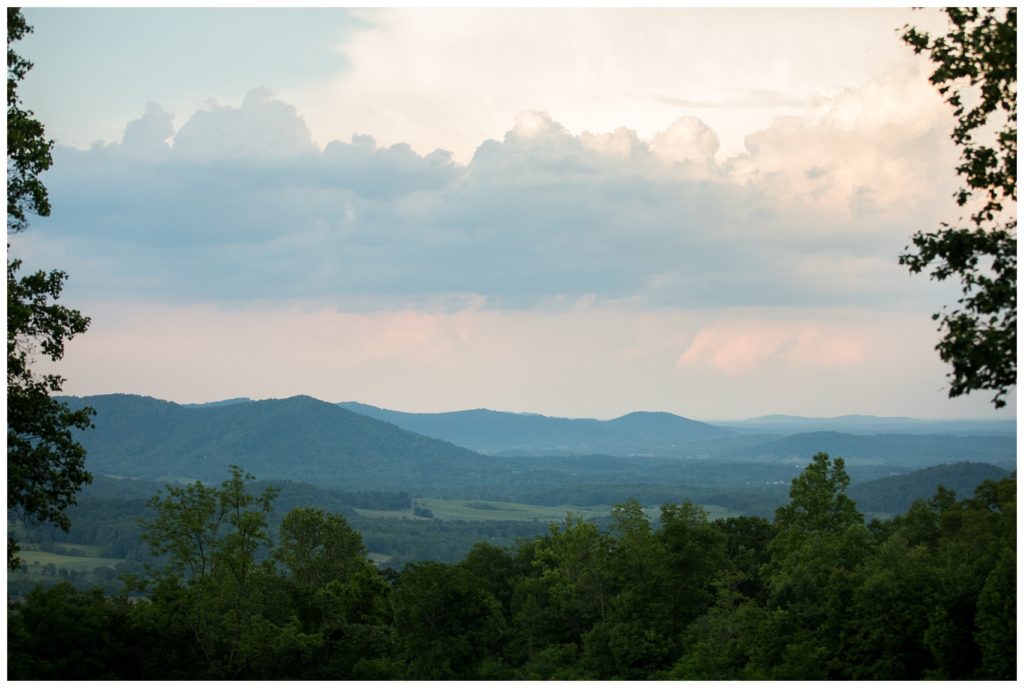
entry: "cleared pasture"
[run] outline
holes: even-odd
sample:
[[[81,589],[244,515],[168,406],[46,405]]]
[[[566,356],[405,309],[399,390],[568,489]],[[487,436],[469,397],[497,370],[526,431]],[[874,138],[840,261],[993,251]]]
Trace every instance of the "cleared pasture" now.
[[[25,564],[27,573],[38,573],[44,566],[52,564],[56,567],[70,570],[89,572],[98,567],[107,567],[112,568],[126,560],[121,558],[107,558],[95,556],[88,556],[84,557],[59,554],[37,550],[22,549],[19,556]],[[99,549],[85,546],[68,545],[80,550]]]
[[[429,509],[436,520],[481,521],[519,521],[562,522],[567,513],[580,514],[586,519],[610,516],[612,507],[608,505],[579,506],[571,505],[545,506],[521,503],[466,499],[449,499],[423,497],[414,499],[414,506]],[[411,507],[403,510],[377,510],[356,509],[360,515],[373,518],[398,518],[423,519],[415,514]],[[717,505],[702,505],[711,519],[725,518],[742,514]],[[660,506],[645,506],[645,511],[653,523],[659,518]]]

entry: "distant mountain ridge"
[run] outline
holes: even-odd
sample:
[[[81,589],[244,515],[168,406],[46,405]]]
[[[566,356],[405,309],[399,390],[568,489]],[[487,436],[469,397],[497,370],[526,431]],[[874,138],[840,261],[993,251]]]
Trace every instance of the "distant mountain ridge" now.
[[[199,408],[221,406],[231,405],[241,403],[247,403],[253,401],[253,399],[246,397],[237,397],[226,399],[207,402],[195,403],[184,403],[179,405],[190,408]]]
[[[405,431],[400,428],[307,396],[228,404],[190,407],[142,396],[116,394],[81,398],[63,397],[73,407],[88,405],[96,409],[95,428],[76,434],[87,450],[87,468],[95,473],[158,479],[224,480],[229,464],[234,463],[263,480],[289,479],[321,484],[392,487],[393,476],[401,475],[403,485],[434,474],[453,474],[469,481],[487,467],[488,458],[452,444]]]
[[[607,421],[592,419],[567,419],[534,414],[504,412],[482,409],[434,413],[412,413],[389,410],[356,402],[341,402],[340,407],[391,423],[406,430],[448,441],[481,453],[522,456],[607,454],[618,455],[672,455],[685,445],[731,437],[734,431],[664,412],[635,412]]]
[[[263,480],[292,480],[349,491],[386,490],[435,495],[461,495],[505,499],[550,493],[595,495],[587,486],[602,486],[629,499],[628,485],[683,486],[691,490],[780,490],[819,451],[845,457],[854,481],[868,480],[936,464],[970,460],[1015,469],[1016,445],[1014,436],[966,437],[892,434],[867,436],[838,433],[805,433],[786,436],[743,434],[719,436],[714,427],[669,414],[636,412],[610,421],[557,419],[527,414],[507,414],[484,410],[438,414],[451,423],[461,422],[500,450],[488,456],[446,441],[403,429],[395,424],[306,396],[267,400],[186,406],[147,397],[117,394],[82,398],[64,397],[74,408],[86,405],[96,408],[95,429],[75,433],[87,450],[86,468],[95,474],[156,480],[223,481],[229,464],[236,464]],[[548,437],[510,435],[509,420],[519,427],[548,433]],[[542,440],[562,451],[531,455],[524,448],[544,447]],[[596,446],[599,440],[607,450],[585,454],[575,453],[582,446]],[[418,413],[401,420],[424,420]],[[711,435],[712,439],[678,440]],[[512,438],[516,446],[500,444]]]
[[[893,417],[853,414],[831,417],[809,417],[779,414],[774,414],[738,421],[715,421],[716,425],[742,432],[785,434],[817,432],[841,432],[851,434],[882,434],[886,433],[909,434],[979,435],[1014,435],[1016,431],[1016,420],[933,420],[904,417]]]
[[[769,461],[804,460],[821,450],[851,459],[893,462],[904,466],[963,460],[1007,462],[1015,461],[1015,424],[1001,421],[929,421],[906,418],[851,415],[828,419],[777,415],[737,422],[730,426],[714,425],[662,412],[634,412],[611,420],[571,419],[482,409],[435,413],[411,413],[390,410],[355,402],[342,402],[338,406],[388,422],[404,429],[457,444],[482,453],[500,456],[607,455]]]

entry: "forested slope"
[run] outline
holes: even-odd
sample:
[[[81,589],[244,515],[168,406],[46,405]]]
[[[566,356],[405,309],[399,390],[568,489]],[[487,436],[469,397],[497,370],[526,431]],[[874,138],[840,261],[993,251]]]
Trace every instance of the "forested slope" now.
[[[488,468],[488,458],[449,443],[404,431],[394,426],[306,396],[195,408],[134,395],[106,395],[68,399],[69,405],[89,405],[97,410],[94,429],[80,433],[80,440],[88,450],[87,465],[93,473],[159,479],[219,480],[230,464],[242,464],[265,479],[287,479],[343,488],[357,484],[360,489],[393,488],[399,475],[406,484],[441,474],[456,476],[464,482],[476,482]]]
[[[528,413],[512,413],[481,409],[436,413],[405,413],[353,402],[343,402],[341,407],[392,423],[409,431],[445,440],[480,452],[516,456],[606,454],[620,455],[641,454],[673,455],[689,443],[732,437],[734,431],[668,413],[658,412],[635,412],[610,420],[560,418]]]

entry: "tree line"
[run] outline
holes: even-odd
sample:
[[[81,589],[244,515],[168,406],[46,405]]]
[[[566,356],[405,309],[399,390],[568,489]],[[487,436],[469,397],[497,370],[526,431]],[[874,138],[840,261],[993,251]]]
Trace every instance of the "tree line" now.
[[[960,499],[944,488],[895,519],[866,523],[845,491],[849,481],[842,459],[819,454],[792,483],[789,502],[777,510],[773,521],[751,515],[711,521],[700,507],[688,502],[663,505],[657,529],[636,500],[616,505],[607,530],[574,515],[507,549],[481,541],[458,563],[420,562],[382,571],[368,561],[361,537],[341,515],[307,507],[292,508],[283,519],[273,542],[267,527],[277,488],[252,491],[252,477],[236,467],[220,486],[172,486],[152,499],[142,536],[159,563],[138,576],[125,576],[125,590],[114,596],[65,584],[36,590],[10,608],[8,625],[9,679],[783,679],[1014,679],[1016,674],[1016,478],[983,482],[971,497]]]

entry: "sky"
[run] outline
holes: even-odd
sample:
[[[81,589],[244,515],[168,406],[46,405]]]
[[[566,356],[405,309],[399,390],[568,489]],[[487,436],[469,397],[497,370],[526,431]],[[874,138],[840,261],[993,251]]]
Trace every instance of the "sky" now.
[[[957,218],[951,112],[928,82],[928,62],[898,40],[904,23],[941,30],[945,23],[936,9],[362,9],[25,9],[35,32],[16,47],[36,64],[18,91],[55,140],[54,165],[44,176],[54,211],[11,239],[10,252],[31,267],[64,269],[69,275],[63,301],[92,317],[90,331],[71,342],[59,367],[68,394],[138,393],[181,402],[308,395],[414,412],[482,408],[607,419],[636,410],[663,410],[698,419],[738,419],[773,413],[825,416],[858,413],[936,418],[1014,418],[1015,394],[1003,411],[993,412],[988,392],[951,400],[931,314],[957,299],[958,287],[910,275],[897,261],[911,234]]]

